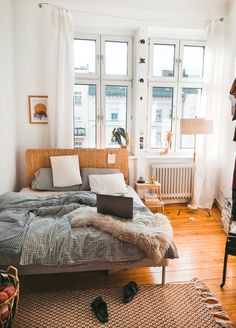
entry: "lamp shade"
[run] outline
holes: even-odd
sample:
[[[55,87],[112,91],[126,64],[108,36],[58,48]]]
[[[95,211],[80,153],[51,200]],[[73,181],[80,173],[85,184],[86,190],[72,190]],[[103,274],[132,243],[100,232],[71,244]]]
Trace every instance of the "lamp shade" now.
[[[183,135],[188,135],[205,134],[209,134],[213,133],[213,122],[212,120],[208,120],[204,118],[191,118],[186,119],[180,119],[180,134]]]

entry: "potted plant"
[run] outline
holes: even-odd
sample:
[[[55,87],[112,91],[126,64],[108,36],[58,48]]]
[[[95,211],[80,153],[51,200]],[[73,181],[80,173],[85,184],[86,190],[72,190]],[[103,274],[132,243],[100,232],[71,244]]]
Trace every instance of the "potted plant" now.
[[[129,143],[129,139],[128,134],[123,128],[119,127],[118,128],[114,128],[112,132],[112,140],[115,140],[121,147],[122,148],[127,148],[127,147]]]

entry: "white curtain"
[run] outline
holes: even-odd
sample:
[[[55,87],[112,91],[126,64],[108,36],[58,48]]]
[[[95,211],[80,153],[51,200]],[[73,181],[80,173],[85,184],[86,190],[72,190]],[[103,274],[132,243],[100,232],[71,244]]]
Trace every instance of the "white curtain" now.
[[[72,13],[65,9],[52,6],[50,8],[53,27],[49,68],[49,92],[48,96],[50,140],[50,146],[53,148],[73,148],[73,99],[74,77],[73,46],[73,30]]]
[[[205,76],[205,88],[203,100],[203,111],[202,116],[208,119],[213,119],[214,125],[214,133],[210,135],[198,136],[197,139],[198,143],[197,148],[197,157],[195,170],[194,193],[193,203],[200,208],[211,208],[215,197],[219,174],[220,165],[219,160],[219,147],[221,138],[223,138],[222,131],[222,111],[225,110],[224,99],[225,88],[224,67],[224,54],[225,44],[224,22],[218,20],[210,22],[208,29],[208,38],[206,48],[206,56],[205,65],[206,69]]]
[[[15,73],[14,68],[15,64],[14,59],[14,35],[13,37],[14,29],[13,6],[11,0],[2,0],[0,3],[1,7],[0,8],[0,151],[1,155],[0,166],[0,194],[7,191],[12,191],[15,189],[16,181],[16,151],[17,147],[16,130],[16,114],[17,116],[15,101]],[[19,103],[17,109],[19,112]],[[23,111],[22,107],[20,111]]]

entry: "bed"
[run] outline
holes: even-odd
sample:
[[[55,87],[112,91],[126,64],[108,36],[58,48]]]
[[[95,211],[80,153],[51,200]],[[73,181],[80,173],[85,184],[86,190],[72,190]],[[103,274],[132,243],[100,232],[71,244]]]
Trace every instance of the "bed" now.
[[[127,185],[129,180],[128,167],[128,156],[127,149],[81,149],[77,150],[69,149],[30,149],[26,150],[26,173],[27,187],[22,189],[21,193],[12,193],[1,196],[7,205],[9,210],[11,204],[14,211],[18,213],[14,204],[20,199],[20,208],[24,203],[29,206],[27,211],[22,209],[21,215],[27,212],[27,222],[21,250],[21,257],[18,261],[10,256],[6,256],[5,252],[0,252],[0,266],[11,264],[18,266],[20,274],[35,274],[67,272],[107,270],[113,272],[128,268],[162,266],[162,283],[165,283],[165,269],[170,259],[179,257],[173,241],[165,255],[158,263],[149,257],[141,250],[137,247],[125,241],[114,238],[106,232],[100,231],[93,227],[73,228],[69,227],[67,223],[68,216],[53,221],[53,230],[50,230],[52,219],[46,216],[30,219],[34,212],[29,205],[39,201],[46,204],[65,200],[68,206],[75,202],[84,202],[84,199],[94,202],[94,194],[90,192],[63,192],[33,191],[30,187],[36,171],[41,168],[50,168],[50,156],[73,155],[79,155],[80,169],[87,168],[100,168],[119,169],[123,174]],[[67,240],[67,244],[57,241],[57,247],[62,256],[57,254],[53,257],[51,254],[45,258],[44,254],[50,252],[50,245],[55,245],[55,240],[59,239],[61,231],[64,235],[67,228],[68,234],[63,236],[63,240]],[[127,196],[133,197],[137,210],[148,211],[132,188],[128,185],[128,192]],[[115,163],[111,164],[108,163],[108,155],[115,154]],[[84,254],[80,253],[82,248],[85,254],[89,254],[87,258],[83,259]],[[45,234],[47,234],[47,243],[43,239]],[[73,256],[69,253],[73,249]],[[45,244],[49,244],[45,248]]]

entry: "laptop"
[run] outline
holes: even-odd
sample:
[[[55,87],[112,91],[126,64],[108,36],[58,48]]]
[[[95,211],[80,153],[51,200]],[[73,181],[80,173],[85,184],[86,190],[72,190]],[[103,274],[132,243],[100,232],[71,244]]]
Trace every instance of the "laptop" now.
[[[97,211],[98,213],[114,215],[115,216],[127,219],[132,219],[133,217],[133,197],[115,196],[111,195],[97,194]]]

